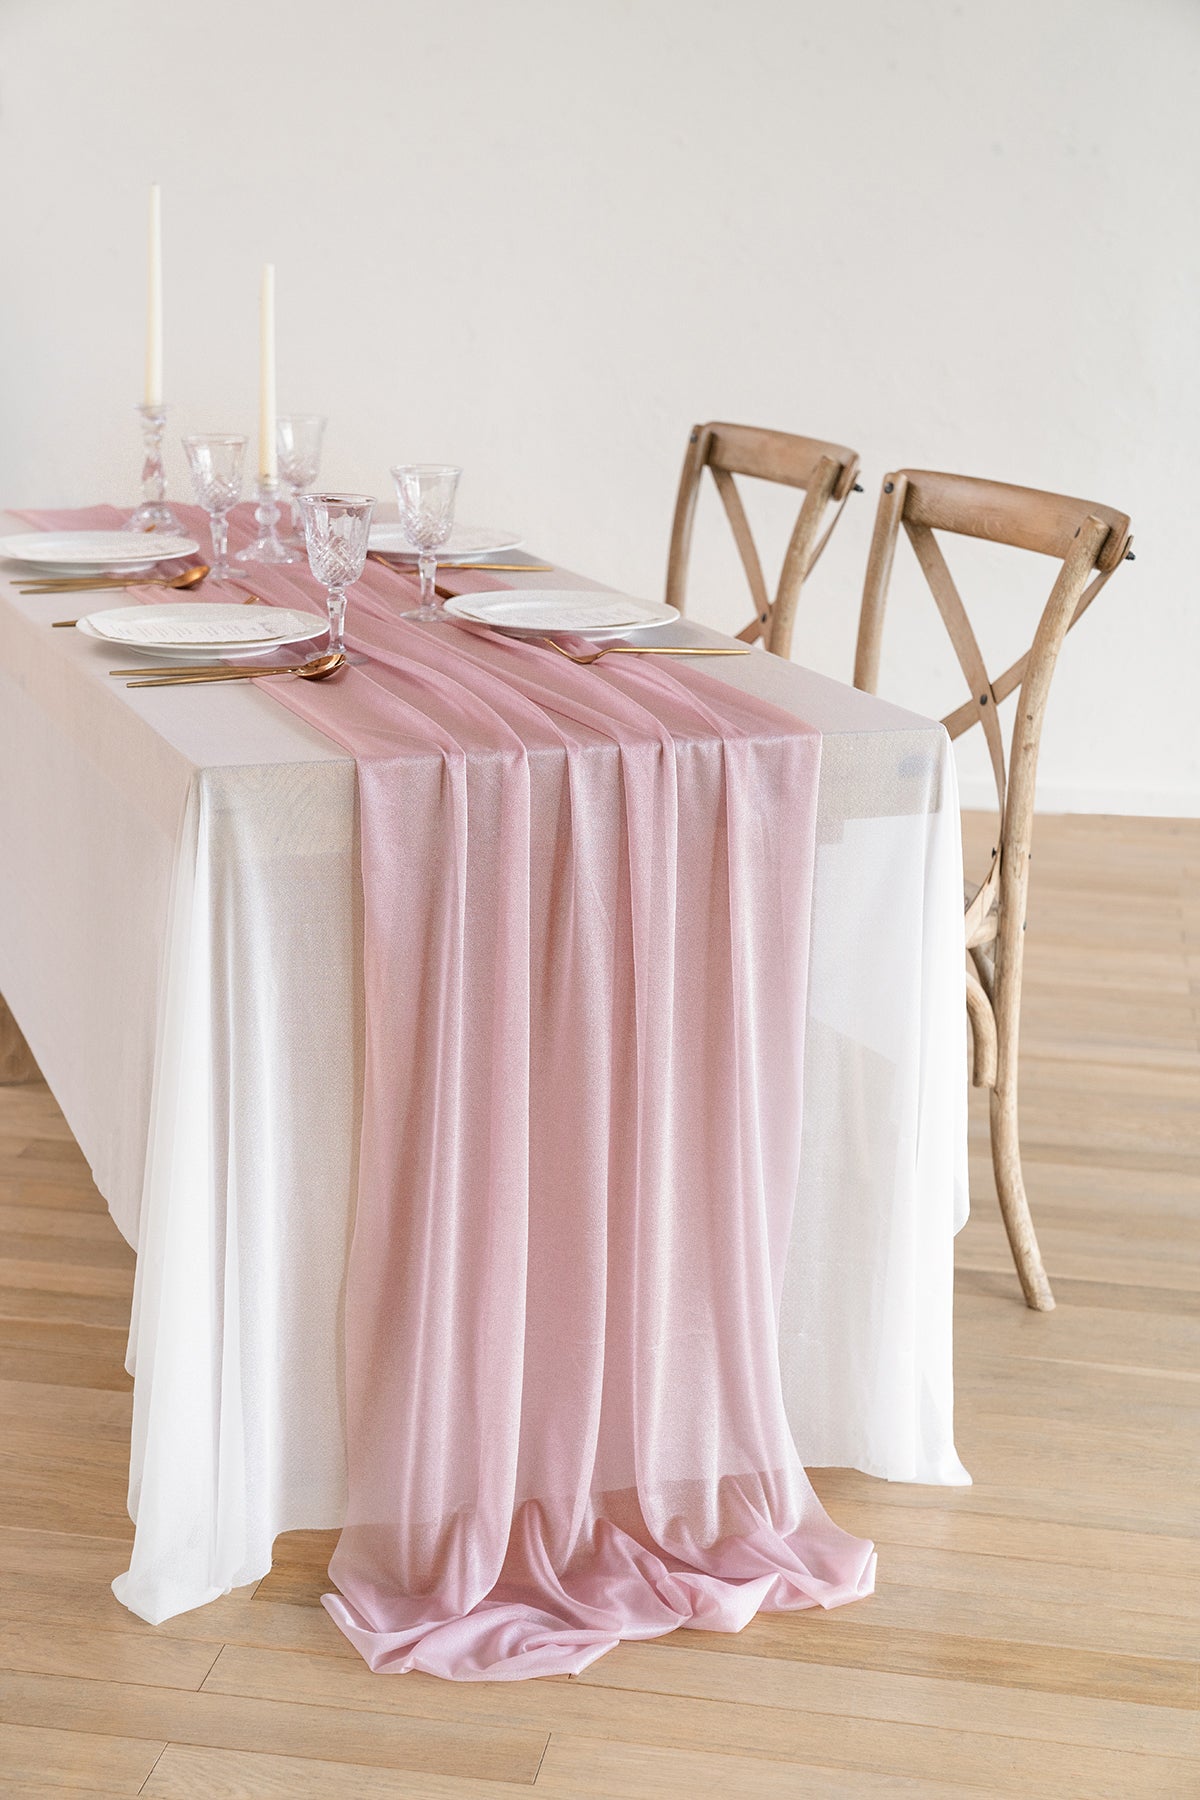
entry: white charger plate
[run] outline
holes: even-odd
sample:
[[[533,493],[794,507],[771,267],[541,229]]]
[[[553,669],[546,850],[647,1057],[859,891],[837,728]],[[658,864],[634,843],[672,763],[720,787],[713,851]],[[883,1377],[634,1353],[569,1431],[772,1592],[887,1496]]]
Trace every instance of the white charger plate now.
[[[37,567],[78,573],[119,568],[129,572],[154,566],[157,562],[189,556],[199,551],[199,543],[190,537],[161,533],[150,534],[121,531],[65,531],[61,532],[28,532],[0,538],[0,556]],[[147,554],[152,543],[153,553]]]
[[[599,639],[657,627],[677,620],[680,615],[675,607],[612,592],[581,589],[517,589],[458,596],[443,603],[446,615],[480,624],[504,633],[524,637],[563,634],[571,634]]]
[[[439,561],[469,558],[473,559],[519,548],[524,541],[521,537],[498,528],[455,524],[446,541],[436,552]],[[416,562],[417,554],[398,522],[385,522],[372,526],[368,541],[370,549],[394,557]]]
[[[226,656],[247,657],[323,635],[328,626],[315,615],[273,606],[248,607],[235,605],[181,602],[110,609],[80,618],[75,628],[111,647],[162,658],[165,654],[178,661],[211,661]],[[196,637],[196,629],[218,632],[225,627],[223,635]],[[136,626],[138,635],[126,635]],[[238,635],[228,635],[236,628]]]

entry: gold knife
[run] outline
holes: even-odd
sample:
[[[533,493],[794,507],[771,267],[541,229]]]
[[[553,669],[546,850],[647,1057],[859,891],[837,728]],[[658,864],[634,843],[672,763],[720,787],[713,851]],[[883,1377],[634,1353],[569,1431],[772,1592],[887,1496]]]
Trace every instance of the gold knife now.
[[[236,674],[251,676],[261,676],[292,672],[296,665],[253,665],[242,663],[196,663],[188,665],[160,665],[147,662],[135,667],[109,670],[108,674],[113,677],[198,676]]]
[[[189,672],[185,674],[174,672],[161,675],[157,674],[147,679],[130,680],[126,682],[127,688],[139,688],[194,684],[199,685],[238,681],[248,681],[270,675],[294,675],[295,671],[289,668],[278,669],[203,671],[199,673]]]
[[[435,566],[440,570],[486,571],[491,570],[502,572],[553,572],[555,565],[527,563],[504,563],[485,561],[467,561],[439,562]],[[368,558],[398,572],[418,574],[418,567],[416,563],[394,557],[385,552],[371,551]]]

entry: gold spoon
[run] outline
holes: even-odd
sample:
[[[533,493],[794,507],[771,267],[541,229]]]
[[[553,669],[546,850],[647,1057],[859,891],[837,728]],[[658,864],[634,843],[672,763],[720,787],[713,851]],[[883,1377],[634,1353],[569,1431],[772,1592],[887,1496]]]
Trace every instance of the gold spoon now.
[[[34,581],[18,584],[20,593],[29,594],[80,592],[153,585],[180,590],[187,590],[200,584],[211,573],[209,565],[199,564],[170,577],[140,576],[126,579],[103,577]]]
[[[127,688],[139,688],[248,680],[279,675],[289,675],[316,681],[326,679],[344,666],[347,660],[343,652],[327,652],[301,664],[270,667],[253,667],[245,665],[194,665],[186,671],[155,672],[150,678],[127,681]]]
[[[550,637],[544,637],[541,641],[578,665],[587,666],[610,654],[706,656],[722,656],[751,654],[748,649],[702,646],[638,646],[618,645],[608,646],[591,653],[581,654],[573,653]]]

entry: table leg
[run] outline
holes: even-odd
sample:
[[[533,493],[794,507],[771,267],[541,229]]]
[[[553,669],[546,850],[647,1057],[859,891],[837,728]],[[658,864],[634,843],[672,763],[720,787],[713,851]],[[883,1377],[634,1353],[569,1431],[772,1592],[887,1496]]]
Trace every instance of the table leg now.
[[[32,1082],[40,1079],[40,1073],[28,1046],[2,996],[0,996],[0,1085],[6,1085]]]

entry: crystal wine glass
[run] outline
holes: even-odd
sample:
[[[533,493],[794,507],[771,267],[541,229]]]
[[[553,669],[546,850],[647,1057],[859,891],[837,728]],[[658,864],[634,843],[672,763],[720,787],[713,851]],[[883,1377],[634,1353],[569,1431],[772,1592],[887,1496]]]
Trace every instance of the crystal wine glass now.
[[[287,487],[291,511],[291,533],[294,541],[303,542],[303,522],[299,504],[299,494],[317,480],[325,421],[325,416],[313,414],[291,414],[278,417],[276,426],[279,475]]]
[[[435,578],[437,551],[449,536],[453,524],[456,493],[462,468],[448,465],[414,464],[391,468],[399,504],[399,522],[406,537],[417,553],[420,578],[420,606],[403,616],[418,621],[435,621],[444,616],[436,597]]]
[[[228,560],[228,512],[238,500],[242,489],[245,436],[229,434],[204,434],[183,438],[197,500],[209,514],[212,549],[211,575],[218,580],[228,579],[232,573]]]
[[[365,564],[374,498],[362,495],[318,492],[299,495],[309,565],[313,576],[326,587],[330,627],[329,650],[345,652],[343,632],[346,604],[345,589],[360,578]]]

